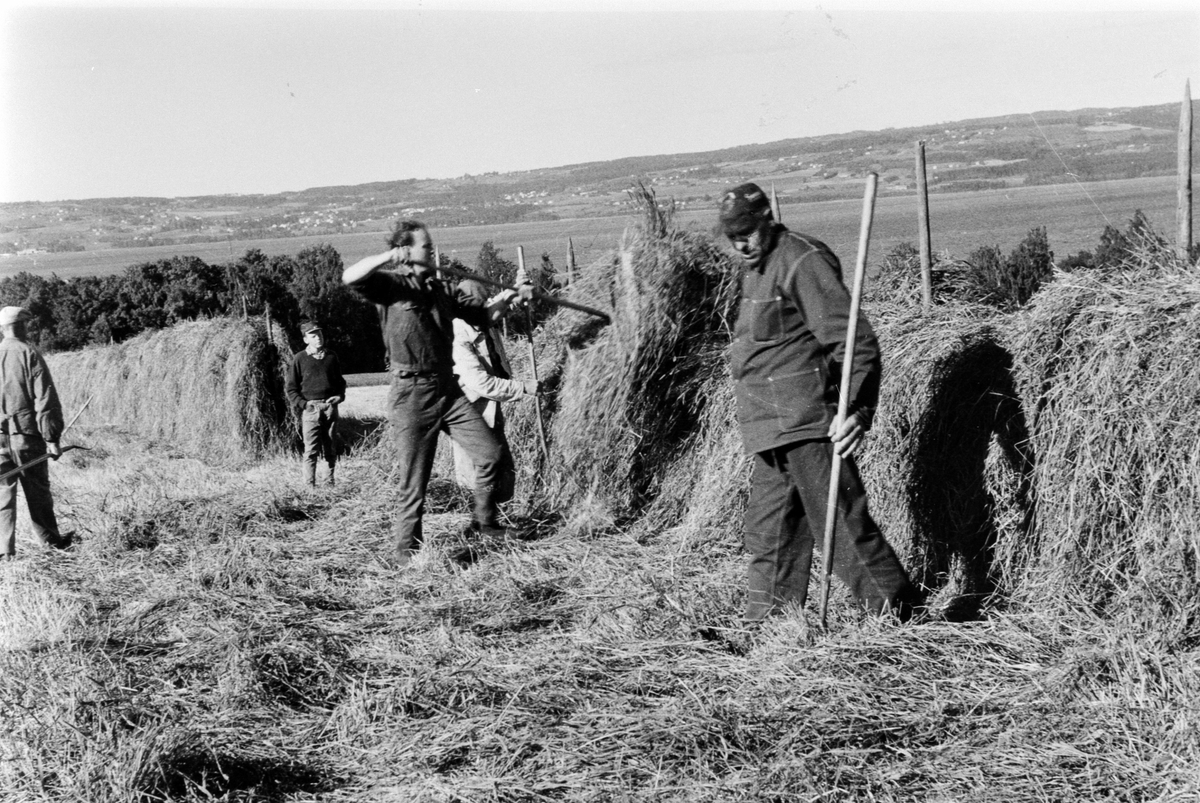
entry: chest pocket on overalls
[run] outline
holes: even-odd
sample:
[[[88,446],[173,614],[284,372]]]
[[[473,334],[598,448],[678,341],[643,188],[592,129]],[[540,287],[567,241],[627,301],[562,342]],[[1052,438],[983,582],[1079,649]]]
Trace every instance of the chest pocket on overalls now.
[[[750,313],[751,327],[750,335],[753,341],[762,343],[773,342],[783,338],[786,331],[785,321],[786,307],[786,301],[780,294],[768,299],[748,299],[749,309],[744,311]]]

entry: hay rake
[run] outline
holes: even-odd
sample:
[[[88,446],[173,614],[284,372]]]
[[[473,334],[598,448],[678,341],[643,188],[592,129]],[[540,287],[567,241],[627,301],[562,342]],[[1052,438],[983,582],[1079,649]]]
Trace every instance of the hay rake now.
[[[0,481],[21,473],[27,469],[53,458],[56,459],[67,452],[75,449],[90,450],[82,445],[71,445],[62,448],[57,456],[49,453],[44,454],[10,470],[0,475]],[[91,402],[94,395],[88,398],[63,429],[60,438],[64,436],[82,414]]]

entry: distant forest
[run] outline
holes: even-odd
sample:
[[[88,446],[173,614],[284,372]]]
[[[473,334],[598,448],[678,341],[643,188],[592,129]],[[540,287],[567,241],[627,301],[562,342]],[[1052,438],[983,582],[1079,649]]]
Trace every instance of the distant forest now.
[[[336,249],[324,243],[301,250],[297,255],[268,256],[253,248],[238,259],[225,265],[210,265],[195,257],[178,257],[133,265],[120,274],[63,279],[22,273],[0,280],[0,304],[23,306],[31,313],[30,340],[45,351],[63,351],[119,343],[146,331],[164,328],[183,321],[226,315],[267,316],[286,331],[294,349],[303,348],[297,327],[307,317],[322,322],[328,341],[350,374],[385,370],[383,345],[377,309],[340,281],[344,262]],[[493,280],[513,283],[517,266],[501,257],[490,241],[483,244],[473,270]],[[552,261],[544,254],[540,264],[530,265],[530,278],[542,292],[551,292],[558,282]],[[552,312],[546,303],[536,303],[532,311],[534,325]],[[511,323],[515,332],[523,331],[525,316],[516,316]],[[462,263],[442,257],[444,265],[464,269]]]

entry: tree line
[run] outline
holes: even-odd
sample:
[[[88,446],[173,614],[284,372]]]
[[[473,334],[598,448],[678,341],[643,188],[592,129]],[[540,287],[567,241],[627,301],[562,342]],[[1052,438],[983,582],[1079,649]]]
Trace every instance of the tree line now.
[[[147,331],[169,327],[185,321],[229,315],[268,316],[286,331],[294,349],[302,348],[297,326],[305,317],[321,321],[330,347],[337,351],[347,373],[377,372],[386,369],[379,317],[374,306],[341,283],[343,260],[335,247],[318,243],[294,255],[268,255],[254,248],[232,263],[211,265],[194,256],[180,256],[132,265],[118,275],[63,278],[22,272],[0,280],[0,305],[24,306],[30,313],[29,339],[44,351],[66,351],[121,342]],[[476,269],[485,277],[512,284],[517,268],[488,241],[482,245]],[[546,254],[529,270],[538,288],[550,292],[556,285],[553,263]],[[550,305],[538,302],[533,309],[535,325],[553,312]],[[511,322],[523,334],[529,323],[523,315]],[[441,258],[447,266],[467,269],[460,261]]]

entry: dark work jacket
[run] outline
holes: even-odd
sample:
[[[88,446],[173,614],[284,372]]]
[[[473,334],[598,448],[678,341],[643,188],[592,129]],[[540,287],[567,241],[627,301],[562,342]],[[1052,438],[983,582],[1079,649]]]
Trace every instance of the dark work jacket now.
[[[457,317],[477,326],[483,326],[486,314],[485,302],[460,294],[452,284],[429,274],[421,280],[408,269],[399,271],[380,270],[351,285],[367,300],[383,307],[381,324],[391,370],[395,372],[433,373],[449,376],[453,374],[453,318]]]
[[[743,268],[741,301],[731,352],[731,371],[736,384],[738,419],[747,451],[753,454],[800,441],[825,439],[837,411],[838,391],[850,310],[850,294],[842,280],[839,260],[824,243],[776,224],[772,232],[773,244],[758,268]],[[881,365],[877,337],[863,315],[859,315],[851,388],[850,413],[859,412],[864,425],[869,428],[878,399]]]
[[[52,443],[58,441],[64,429],[62,407],[48,367],[41,355],[35,348],[16,338],[4,338],[0,346],[0,431],[9,434],[39,437]]]

